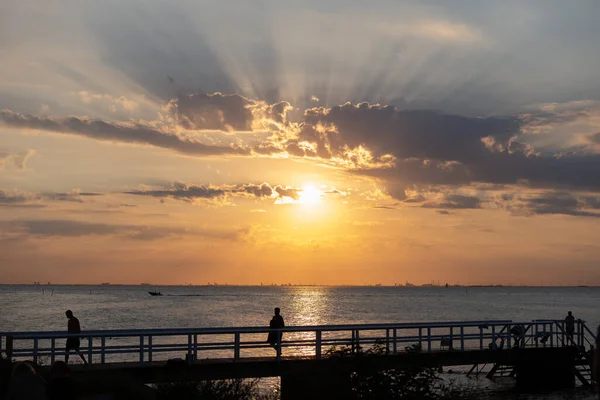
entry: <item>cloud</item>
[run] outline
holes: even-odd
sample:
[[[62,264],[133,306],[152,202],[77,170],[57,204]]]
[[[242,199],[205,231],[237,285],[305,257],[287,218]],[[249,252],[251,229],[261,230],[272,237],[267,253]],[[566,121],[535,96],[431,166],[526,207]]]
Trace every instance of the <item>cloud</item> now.
[[[149,145],[173,150],[188,155],[202,156],[219,155],[250,155],[249,150],[236,146],[217,146],[209,145],[168,132],[160,130],[149,125],[140,123],[122,123],[106,122],[101,120],[73,117],[46,117],[21,114],[8,110],[0,110],[0,123],[12,128],[21,129],[30,129],[79,135],[98,140]]]
[[[26,168],[26,164],[28,160],[31,156],[35,154],[35,151],[31,150],[27,150],[29,151],[15,153],[7,152],[0,151],[0,170],[7,168],[12,168],[18,170],[22,170]]]
[[[259,197],[259,198],[266,197],[272,197],[274,193],[273,188],[266,182],[259,185],[253,184],[249,184],[239,185],[234,191],[238,193],[246,193],[252,196]]]
[[[189,184],[182,182],[177,182],[168,187],[156,189],[152,189],[148,188],[144,189],[124,192],[125,194],[134,195],[150,196],[163,199],[168,198],[187,202],[194,203],[198,200],[208,200],[219,199],[231,196],[253,197],[262,199],[266,198],[281,197],[288,197],[297,200],[301,190],[288,187],[277,186],[273,187],[265,182],[261,184],[248,184],[226,185],[217,186],[215,185],[201,185]]]
[[[33,202],[40,200],[41,196],[31,193],[20,191],[12,191],[0,190],[0,206],[20,206],[28,204],[33,204]]]
[[[334,160],[350,160],[352,172],[384,179],[390,195],[401,200],[405,198],[404,190],[411,185],[466,185],[474,183],[505,184],[518,184],[531,187],[558,188],[570,188],[574,190],[600,190],[600,155],[571,153],[542,154],[526,143],[522,127],[527,123],[522,116],[478,118],[448,115],[430,111],[417,110],[403,111],[390,106],[346,103],[332,108],[317,107],[306,110],[304,119],[294,140],[306,142],[315,148],[318,157]]]
[[[566,192],[547,192],[535,194],[505,194],[498,199],[497,203],[500,208],[510,211],[513,215],[522,216],[544,215],[555,214],[585,217],[600,217],[600,197],[594,196],[579,196]]]
[[[280,186],[275,186],[274,191],[281,197],[286,197],[290,198],[294,200],[298,200],[300,196],[299,197],[299,193],[302,191],[299,189],[291,188],[287,186],[286,187]]]
[[[228,132],[248,132],[258,129],[268,129],[271,124],[279,125],[287,123],[287,112],[292,109],[289,103],[281,102],[270,105],[264,101],[252,100],[237,94],[205,93],[182,95],[170,101],[168,107],[176,116],[179,124],[187,129],[206,130],[216,130]]]
[[[4,227],[5,236],[22,238],[31,237],[43,238],[58,237],[75,237],[116,235],[138,240],[154,240],[185,235],[199,236],[213,239],[230,240],[234,241],[241,240],[245,234],[246,230],[222,230],[200,229],[189,230],[178,228],[159,226],[124,225],[97,223],[69,220],[16,220],[0,222],[0,226]]]
[[[151,190],[152,189],[123,192],[126,194],[148,196],[160,198],[170,198],[188,202],[192,202],[198,199],[211,199],[225,196],[226,192],[225,190],[211,186],[187,184],[182,182],[176,182],[170,187],[165,189]]]
[[[477,209],[481,208],[482,203],[481,199],[475,196],[462,195],[458,194],[444,194],[442,200],[435,200],[426,202],[421,206],[425,208],[448,209]]]
[[[9,207],[35,207],[39,208],[44,207],[51,202],[62,202],[60,201],[83,203],[85,197],[94,197],[104,195],[100,193],[82,192],[76,189],[70,192],[56,193],[49,192],[39,193],[28,192],[17,190],[0,190],[0,206]]]

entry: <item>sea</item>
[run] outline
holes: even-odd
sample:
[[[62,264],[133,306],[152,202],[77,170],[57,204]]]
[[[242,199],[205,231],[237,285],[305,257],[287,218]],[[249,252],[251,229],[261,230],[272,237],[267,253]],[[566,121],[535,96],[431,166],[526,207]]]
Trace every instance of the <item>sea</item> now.
[[[594,331],[600,322],[600,288],[596,287],[341,287],[319,286],[204,286],[44,285],[0,285],[0,332],[13,331],[50,331],[66,329],[65,310],[70,309],[78,317],[83,330],[183,328],[268,326],[275,307],[280,307],[286,326],[383,323],[495,320],[529,321],[536,319],[563,319],[570,310],[576,318],[584,320]],[[542,399],[596,399],[587,391],[578,390],[558,393],[515,395],[504,383],[497,388],[481,379],[474,383],[486,390],[497,390],[497,398]],[[148,291],[160,291],[164,296],[150,296]]]

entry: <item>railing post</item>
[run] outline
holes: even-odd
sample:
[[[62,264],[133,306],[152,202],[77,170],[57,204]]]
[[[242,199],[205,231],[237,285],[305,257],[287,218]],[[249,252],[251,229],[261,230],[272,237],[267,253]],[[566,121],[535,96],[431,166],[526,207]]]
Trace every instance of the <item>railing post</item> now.
[[[92,336],[89,336],[88,339],[88,361],[87,359],[88,364],[92,364],[92,360],[93,352],[92,353],[93,347],[93,340]]]
[[[104,364],[105,362],[105,340],[106,340],[105,336],[102,336],[101,339],[101,363]]]
[[[360,351],[360,336],[359,331],[360,330],[356,329],[355,336],[357,352],[358,354]]]
[[[194,357],[193,355],[194,360],[197,360],[198,358],[198,335],[196,334],[194,334],[194,347],[193,351]]]
[[[511,331],[511,325],[508,325],[507,328],[506,337],[507,347],[509,350],[512,346],[511,345],[511,334],[510,329]]]
[[[431,329],[429,326],[427,329],[428,351],[429,352],[433,351],[432,350],[432,344],[431,333]]]
[[[315,356],[317,360],[321,359],[322,355],[322,334],[321,330],[317,330],[316,333],[316,339]]]
[[[396,355],[397,353],[397,328],[393,328],[393,354]]]
[[[277,354],[276,359],[278,363],[281,359],[282,349],[282,333],[280,329],[278,329],[277,332],[277,350],[276,348]]]
[[[390,331],[388,327],[386,330],[386,354],[389,354],[390,352]]]
[[[480,342],[480,350],[483,350],[483,329],[485,329],[481,326],[479,326],[480,336],[479,340]]]
[[[449,336],[450,338],[450,345],[449,349],[452,350],[453,350],[453,344],[454,340],[453,335],[454,337],[453,332],[453,328],[451,325],[450,330]]]
[[[34,338],[34,346],[33,357],[33,361],[36,365],[37,364],[38,352],[38,337]]]
[[[496,338],[495,329],[496,331],[495,326],[496,325],[492,325],[492,340],[491,342],[492,344],[495,343]],[[493,349],[496,347],[492,345],[491,348]]]
[[[418,329],[418,338],[419,336],[418,342],[420,351],[422,351],[422,329],[420,326]]]
[[[186,360],[188,364],[188,365],[192,365],[192,334],[188,334],[188,350]]]
[[[152,344],[152,335],[149,335],[148,338],[148,360],[151,364],[152,360],[153,351]]]
[[[464,344],[464,328],[462,325],[460,328],[460,333],[461,347],[461,351],[464,351],[465,347]]]
[[[355,330],[351,330],[351,352],[354,353],[356,352],[355,345]]]
[[[234,359],[237,360],[240,358],[240,334],[239,332],[235,332],[234,335]]]
[[[141,366],[143,365],[144,359],[144,336],[142,335],[140,335],[140,342],[139,357],[139,361]]]
[[[54,336],[51,340],[51,355],[50,359],[51,361],[51,365],[53,365],[55,361],[55,339]]]
[[[538,348],[539,346],[539,339],[538,341],[539,335],[539,327],[537,323],[535,325],[535,347]]]
[[[6,353],[8,361],[12,361],[13,349],[14,344],[14,340],[13,336],[9,335],[7,336],[6,337]]]

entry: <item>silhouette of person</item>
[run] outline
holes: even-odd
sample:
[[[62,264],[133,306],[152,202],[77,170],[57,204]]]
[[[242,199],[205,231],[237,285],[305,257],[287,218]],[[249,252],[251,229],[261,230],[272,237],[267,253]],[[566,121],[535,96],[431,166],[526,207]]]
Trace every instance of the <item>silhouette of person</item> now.
[[[568,311],[568,315],[566,316],[564,321],[565,323],[565,331],[567,335],[567,339],[571,341],[573,340],[573,338],[575,330],[575,319],[571,311]]]
[[[84,363],[84,364],[88,364],[84,357],[79,350],[80,346],[80,337],[68,337],[66,343],[66,348],[65,363],[69,364],[68,363],[70,350],[76,351]],[[65,313],[68,319],[68,333],[71,334],[81,333],[81,330],[79,321],[73,314],[71,310],[67,310]]]
[[[514,342],[514,346],[515,348],[524,347],[525,343],[524,342],[525,329],[524,326],[520,325],[514,325],[510,330],[510,332],[513,336]]]
[[[280,308],[274,308],[274,315],[271,320],[269,326],[272,330],[276,329],[280,329],[285,327],[284,319],[280,314]],[[281,347],[277,345],[281,340],[283,332],[270,331],[268,337],[267,342],[277,350],[277,355],[281,355]]]

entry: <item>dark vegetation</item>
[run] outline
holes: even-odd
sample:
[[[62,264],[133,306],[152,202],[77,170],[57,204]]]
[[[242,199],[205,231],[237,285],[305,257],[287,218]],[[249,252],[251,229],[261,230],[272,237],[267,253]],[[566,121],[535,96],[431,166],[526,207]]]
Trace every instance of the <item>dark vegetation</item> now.
[[[279,399],[278,393],[273,392],[265,394],[260,392],[257,379],[250,380],[234,379],[232,380],[191,382],[182,382],[157,385],[156,388],[157,400],[274,400]]]
[[[357,371],[351,374],[349,383],[350,391],[346,397],[350,400],[394,400],[398,399],[409,400],[415,399],[424,400],[447,400],[452,399],[463,400],[478,399],[482,397],[482,393],[478,388],[456,384],[455,382],[448,382],[441,378],[438,369],[426,367],[409,367],[401,369],[389,369],[374,372],[368,368],[360,368],[361,363],[359,360]],[[355,357],[368,363],[369,357],[385,355],[387,350],[383,343],[377,343],[372,348],[365,350],[359,349],[353,353],[351,348],[346,347],[330,349],[327,353],[328,357],[339,358]],[[417,344],[405,348],[406,352],[412,353],[422,351]]]

